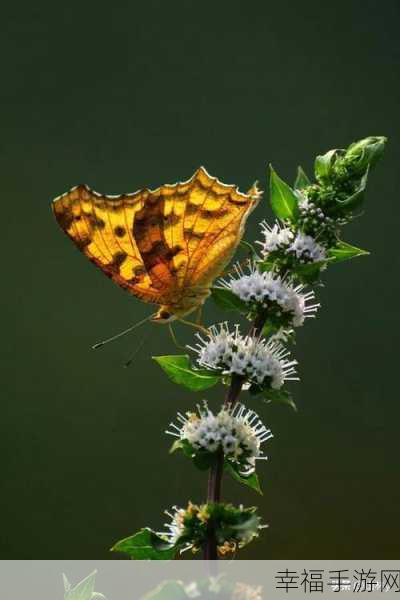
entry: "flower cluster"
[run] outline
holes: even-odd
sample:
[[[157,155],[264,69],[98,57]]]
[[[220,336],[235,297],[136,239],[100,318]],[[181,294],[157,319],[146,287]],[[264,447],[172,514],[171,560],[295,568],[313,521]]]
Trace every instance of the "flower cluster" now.
[[[304,285],[295,285],[286,277],[282,277],[272,272],[260,272],[257,267],[257,263],[249,263],[249,273],[245,274],[239,265],[235,265],[236,276],[231,276],[230,280],[221,280],[220,285],[225,288],[230,290],[242,300],[247,303],[255,305],[250,312],[255,314],[261,306],[268,309],[268,319],[284,327],[298,327],[304,324],[305,317],[313,317],[320,304],[307,304],[315,298],[313,290],[303,295]]]
[[[221,448],[227,460],[237,465],[240,473],[244,475],[248,475],[255,471],[255,463],[257,459],[266,459],[260,447],[262,443],[273,437],[271,431],[265,427],[255,412],[244,407],[244,405],[238,403],[233,407],[222,408],[215,416],[204,401],[203,406],[197,406],[198,412],[187,412],[185,416],[178,412],[178,425],[170,424],[171,430],[166,433],[188,443],[195,454],[197,451],[214,453]]]
[[[218,553],[221,557],[234,554],[237,549],[246,545],[259,535],[259,530],[265,527],[256,513],[256,508],[244,508],[241,504],[238,508],[230,504],[216,503],[210,503],[199,505],[190,502],[186,508],[173,507],[171,511],[164,511],[171,520],[170,524],[165,522],[166,532],[157,532],[158,536],[171,546],[175,547],[182,552],[191,549],[194,553],[200,550],[207,541],[210,526],[212,526],[216,539]]]
[[[222,323],[218,326],[212,326],[209,331],[208,339],[203,339],[200,334],[195,334],[199,341],[194,348],[189,346],[189,348],[198,354],[198,362],[200,366],[219,371],[226,375],[236,374],[242,376],[249,382],[264,388],[280,389],[286,380],[297,380],[295,367],[297,361],[288,359],[290,353],[278,342],[248,335],[244,338],[240,333],[237,324],[234,331],[230,332],[227,323]]]
[[[300,231],[295,232],[288,227],[282,227],[279,223],[275,223],[273,227],[270,227],[267,222],[263,221],[261,225],[264,241],[256,241],[261,247],[261,252],[263,257],[267,257],[272,253],[279,251],[285,255],[294,257],[301,263],[307,263],[320,262],[326,260],[327,256],[325,247],[317,242],[315,238]]]
[[[261,251],[264,257],[265,256],[275,251],[288,248],[293,240],[294,235],[292,230],[288,227],[283,227],[280,223],[276,222],[272,227],[265,221],[261,222],[262,233],[264,236],[263,242],[257,241],[257,244],[261,245],[262,249]]]
[[[326,249],[311,236],[298,231],[291,245],[287,248],[287,252],[294,254],[300,263],[319,262],[327,259]]]

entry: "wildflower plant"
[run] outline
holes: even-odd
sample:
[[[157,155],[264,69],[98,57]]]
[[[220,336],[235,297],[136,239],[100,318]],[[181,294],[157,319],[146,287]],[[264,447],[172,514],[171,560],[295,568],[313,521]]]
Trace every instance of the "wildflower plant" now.
[[[235,555],[239,549],[258,537],[263,526],[255,507],[249,508],[223,503],[221,499],[221,483],[224,472],[261,494],[258,463],[266,459],[265,450],[273,434],[258,413],[237,400],[243,390],[255,401],[286,403],[295,408],[295,403],[287,387],[287,381],[298,381],[297,363],[287,346],[294,338],[296,330],[310,317],[315,317],[320,307],[314,288],[320,284],[321,277],[329,266],[369,253],[342,240],[342,228],[361,214],[368,177],[383,152],[386,141],[385,137],[369,137],[350,145],[347,149],[335,149],[316,157],[312,182],[300,166],[292,188],[270,167],[270,204],[277,220],[269,225],[264,219],[260,225],[260,238],[254,245],[244,243],[251,251],[251,257],[245,266],[236,263],[231,274],[215,282],[211,297],[221,309],[232,311],[251,323],[244,333],[238,324],[226,321],[208,328],[207,332],[196,334],[188,354],[153,357],[171,381],[193,392],[202,393],[219,383],[227,388],[223,403],[217,411],[212,411],[205,400],[194,409],[179,413],[165,433],[176,438],[170,452],[182,451],[200,471],[208,471],[207,499],[203,504],[188,503],[183,509],[175,507],[167,513],[169,521],[164,532],[156,532],[147,528],[117,543],[113,549],[127,554],[133,559],[172,559],[185,550],[203,553],[204,558],[213,559]]]

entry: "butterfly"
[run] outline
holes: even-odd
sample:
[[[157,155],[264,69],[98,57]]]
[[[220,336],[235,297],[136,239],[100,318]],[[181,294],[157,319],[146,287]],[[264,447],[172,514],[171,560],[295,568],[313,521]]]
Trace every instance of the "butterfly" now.
[[[52,206],[58,224],[79,249],[114,282],[142,301],[159,305],[159,311],[150,317],[153,322],[167,323],[189,314],[201,306],[209,295],[213,280],[220,275],[232,257],[241,239],[247,218],[259,201],[261,194],[255,183],[246,195],[240,192],[235,185],[226,185],[211,175],[201,166],[188,181],[171,184],[166,184],[154,190],[146,188],[133,193],[113,196],[99,194],[85,185],[79,185],[54,200]]]

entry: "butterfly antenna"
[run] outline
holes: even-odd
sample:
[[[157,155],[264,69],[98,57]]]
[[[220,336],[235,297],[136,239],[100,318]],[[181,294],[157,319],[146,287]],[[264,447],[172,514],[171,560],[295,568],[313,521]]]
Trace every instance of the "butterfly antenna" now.
[[[125,330],[105,340],[95,344],[92,347],[94,350],[99,348],[110,342],[111,342],[127,334],[151,319],[155,315],[153,314],[134,324]]]
[[[123,364],[124,368],[128,368],[131,364],[133,361],[135,357],[149,339],[153,330],[149,335],[143,338],[134,351],[127,361]]]

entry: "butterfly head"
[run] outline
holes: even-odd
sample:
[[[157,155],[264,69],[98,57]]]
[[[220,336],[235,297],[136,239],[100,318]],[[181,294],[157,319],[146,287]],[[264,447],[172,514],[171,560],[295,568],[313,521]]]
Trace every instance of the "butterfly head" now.
[[[166,308],[164,307],[160,307],[160,308],[156,314],[151,318],[151,322],[156,323],[162,324],[166,324],[171,322],[175,320],[177,316]]]

